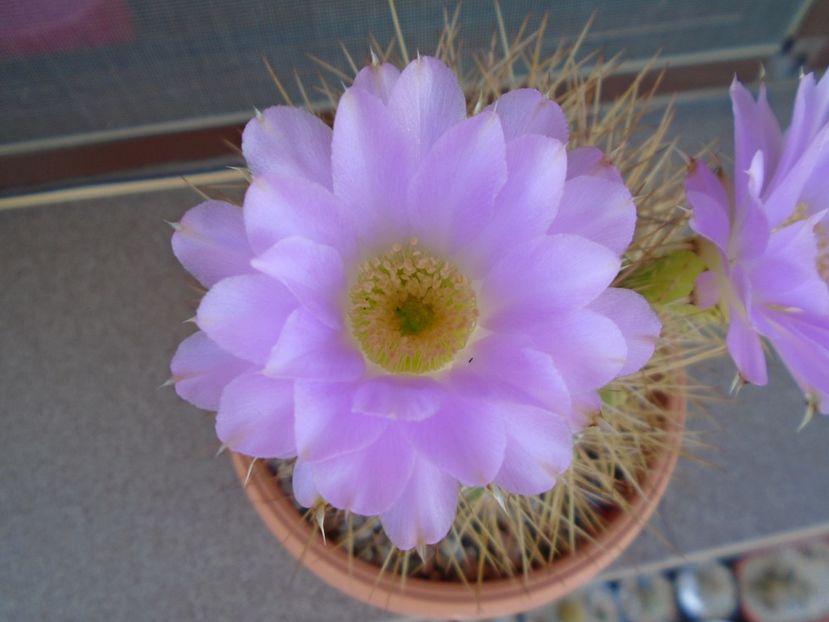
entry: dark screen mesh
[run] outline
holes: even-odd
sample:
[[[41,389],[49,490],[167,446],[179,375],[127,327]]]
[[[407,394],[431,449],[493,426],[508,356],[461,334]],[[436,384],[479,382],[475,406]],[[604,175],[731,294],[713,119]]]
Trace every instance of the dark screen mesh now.
[[[278,99],[260,58],[266,55],[296,97],[292,74],[295,70],[309,86],[315,84],[318,67],[305,55],[309,52],[345,69],[340,43],[351,49],[359,63],[367,60],[369,34],[386,44],[395,35],[386,0],[341,1],[189,0],[0,0],[0,144],[170,122],[216,123],[249,115],[253,107],[265,107]],[[527,14],[539,17],[547,11],[551,16],[544,47],[552,50],[563,38],[573,39],[596,8],[596,22],[585,44],[587,50],[601,48],[610,54],[623,49],[628,59],[645,59],[659,50],[668,58],[692,54],[738,55],[760,45],[773,49],[780,44],[803,5],[802,1],[756,0],[662,0],[609,0],[604,2],[519,0],[500,3],[508,30],[515,31]],[[398,0],[397,9],[411,50],[429,54],[435,47],[445,8],[452,12],[455,2]],[[496,25],[494,4],[489,0],[466,0],[461,11],[462,37],[466,48],[482,49],[488,46]]]

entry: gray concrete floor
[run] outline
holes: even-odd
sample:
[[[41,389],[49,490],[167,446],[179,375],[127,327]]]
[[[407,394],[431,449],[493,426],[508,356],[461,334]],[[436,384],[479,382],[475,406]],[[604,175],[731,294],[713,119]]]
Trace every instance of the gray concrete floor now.
[[[0,214],[0,389],[4,427],[0,440],[0,558],[0,620],[375,620],[390,616],[350,601],[306,572],[294,573],[295,563],[263,527],[244,495],[226,457],[214,458],[217,447],[211,416],[186,405],[169,389],[157,389],[168,375],[168,362],[179,340],[193,330],[181,321],[192,315],[193,294],[169,250],[170,230],[162,220],[176,220],[195,197],[190,191],[137,196]]]
[[[351,601],[301,569],[274,541],[247,502],[225,457],[213,458],[217,447],[211,417],[181,402],[170,389],[157,389],[167,376],[168,362],[179,340],[193,330],[181,321],[193,314],[195,298],[169,248],[170,231],[162,220],[174,220],[199,199],[190,191],[168,191],[0,213],[0,408],[3,424],[0,451],[0,620],[379,620],[390,616]],[[826,448],[829,444],[829,419],[817,417],[804,432],[796,433],[802,411],[802,397],[776,361],[768,389],[746,388],[737,403],[713,405],[711,417],[695,417],[693,424],[713,447],[701,453],[718,466],[714,468],[683,460],[652,525],[674,545],[669,549],[651,534],[643,534],[618,562],[616,568],[632,568],[672,556],[829,522]],[[701,117],[685,116],[679,122],[693,137],[712,136],[729,123],[722,99]],[[728,363],[700,370],[710,380],[726,386],[733,374]]]

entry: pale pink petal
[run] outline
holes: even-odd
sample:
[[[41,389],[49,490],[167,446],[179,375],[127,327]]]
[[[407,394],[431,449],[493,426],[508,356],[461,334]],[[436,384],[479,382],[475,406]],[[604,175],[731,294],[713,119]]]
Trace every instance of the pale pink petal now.
[[[764,164],[764,156],[762,151],[758,151],[752,159],[749,168],[746,172],[747,188],[752,197],[759,198],[762,190],[765,175]]]
[[[412,181],[408,199],[408,209],[413,232],[435,250],[449,253],[477,235],[492,218],[495,197],[507,179],[506,152],[500,125],[495,114],[483,113],[458,124],[443,135],[426,156]]]
[[[571,465],[573,449],[573,432],[566,418],[552,412],[537,408],[524,406],[504,410],[507,433],[507,445],[502,466],[494,482],[509,492],[524,495],[536,495],[550,490],[556,482],[558,477]]]
[[[723,252],[727,251],[731,229],[729,214],[729,199],[721,182],[703,163],[693,161],[690,172],[686,179],[686,193],[688,201],[693,211],[689,226],[696,232],[711,241]]]
[[[694,292],[694,304],[701,309],[707,309],[713,306],[719,302],[721,295],[720,287],[716,273],[712,271],[705,271],[700,274],[695,281]]]
[[[182,341],[172,359],[170,367],[177,395],[200,409],[214,411],[218,409],[221,394],[226,385],[239,375],[251,369],[250,363],[239,359],[221,349],[202,332],[198,331]]]
[[[775,183],[764,202],[765,212],[772,227],[778,226],[788,219],[794,212],[800,200],[808,181],[816,174],[826,175],[826,171],[815,170],[817,166],[826,162],[826,155],[829,150],[829,123],[814,138],[796,161]]]
[[[361,375],[365,368],[363,357],[348,340],[341,329],[334,329],[318,320],[310,311],[301,308],[292,312],[285,322],[277,342],[270,351],[264,372],[273,377],[286,378],[322,379],[330,381],[346,381],[355,379]]]
[[[258,364],[264,363],[282,331],[282,327],[289,314],[297,305],[296,299],[282,284],[265,275],[253,274],[226,278],[214,285],[202,299],[196,315],[196,324],[221,348],[236,356]]]
[[[388,101],[389,110],[397,122],[404,130],[409,141],[416,146],[416,153],[420,159],[429,151],[434,143],[450,128],[461,121],[466,117],[466,101],[455,74],[441,61],[432,57],[421,57],[408,64],[396,82]]]
[[[481,324],[494,330],[515,330],[516,325],[541,321],[552,312],[573,309],[588,304],[610,285],[618,272],[620,264],[618,256],[604,246],[575,235],[557,234],[540,238],[508,253],[487,275],[482,285],[481,299],[487,314],[481,317]]]
[[[234,451],[257,458],[290,458],[296,454],[294,439],[294,422],[293,383],[268,378],[258,373],[249,373],[238,377],[224,388],[216,420],[216,434],[224,445]]]
[[[800,203],[806,206],[811,214],[821,212],[825,213],[823,220],[825,226],[829,226],[829,150],[826,150],[820,161],[816,163],[814,171],[805,184],[800,197]],[[829,80],[825,80],[829,85]]]
[[[818,243],[813,229],[823,214],[816,214],[810,218],[791,224],[774,232],[770,237],[764,253],[752,265],[752,289],[758,304],[771,304],[781,308],[792,308],[821,315],[829,315],[829,290],[817,269],[818,259]]]
[[[309,508],[313,507],[320,498],[320,496],[313,481],[313,470],[310,464],[305,462],[297,461],[294,466],[292,480],[293,495],[297,502],[304,507]]]
[[[786,137],[786,152],[781,160],[781,170],[792,159],[803,154],[822,128],[829,124],[829,80],[826,73],[815,86],[813,74],[809,74],[801,78],[797,94],[791,125]],[[815,164],[814,170],[803,187],[800,199],[813,213],[829,209],[829,149],[824,149],[823,154]],[[825,222],[829,221],[826,217]]]
[[[352,84],[353,87],[360,88],[369,92],[380,99],[387,104],[393,89],[400,76],[400,70],[392,64],[388,63],[382,63],[380,64],[371,64],[365,67],[358,72]]]
[[[567,161],[564,146],[556,140],[535,134],[529,134],[517,138],[507,145],[507,162],[508,178],[495,199],[493,216],[480,235],[472,237],[463,253],[468,263],[475,266],[478,273],[484,273],[510,248],[523,243],[545,233],[555,217],[563,190]]]
[[[809,73],[801,77],[798,88],[793,109],[791,122],[784,139],[783,153],[780,158],[775,177],[771,182],[772,187],[778,185],[807,150],[821,130],[829,121],[829,80],[824,76],[819,83],[815,83],[814,74]]]
[[[415,421],[430,417],[439,409],[447,391],[439,383],[429,377],[395,376],[381,376],[361,383],[355,391],[352,406],[353,412],[392,419]]]
[[[632,238],[636,221],[636,209],[630,192],[624,184],[599,177],[579,176],[566,182],[557,215],[550,228],[550,233],[568,233],[575,234],[603,245],[618,255],[624,253]]]
[[[289,237],[283,239],[257,258],[252,261],[253,267],[279,280],[296,296],[297,300],[316,316],[322,322],[335,330],[343,326],[343,311],[340,307],[346,285],[345,269],[339,253],[332,247],[315,243],[305,238],[297,237]]]
[[[301,177],[331,188],[331,129],[317,117],[302,109],[285,106],[276,106],[267,109],[248,122],[242,135],[242,150],[246,161],[254,176],[274,174]]]
[[[760,339],[755,328],[744,315],[732,306],[730,310],[730,323],[726,340],[728,350],[738,369],[743,378],[752,384],[763,385],[767,384],[767,373],[765,359]]]
[[[570,395],[573,406],[571,412],[566,415],[567,422],[571,430],[578,431],[584,430],[591,422],[595,420],[595,416],[601,411],[602,405],[602,398],[597,390],[584,390],[584,391]]]
[[[403,426],[408,437],[418,452],[440,468],[465,485],[480,486],[491,482],[501,466],[506,440],[504,425],[498,406],[486,400],[456,395],[448,395],[440,410],[430,418],[420,421],[408,423]]]
[[[358,233],[364,239],[375,245],[389,245],[399,242],[405,231],[406,221],[405,199],[407,189],[414,170],[415,146],[381,100],[365,90],[351,87],[342,95],[337,109],[332,147],[333,184],[335,193],[347,206]]]
[[[452,385],[466,395],[471,395],[498,408],[501,413],[515,406],[527,406],[541,408],[547,408],[533,393],[538,391],[540,387],[520,387],[513,383],[494,378],[487,374],[476,375],[465,370],[455,368],[452,377]],[[555,411],[566,420],[571,430],[582,430],[587,425],[590,415],[600,408],[601,402],[596,389],[586,389],[571,382],[573,388],[578,393],[572,393],[561,372],[554,382],[558,383],[555,387],[564,398],[553,406]],[[537,363],[553,358],[536,350],[528,350]]]
[[[381,521],[385,532],[394,545],[403,550],[408,550],[418,546],[435,544],[446,536],[454,520],[456,509],[459,486],[456,480],[446,474],[423,458],[417,456],[411,476],[401,496],[390,508],[381,515]]]
[[[623,180],[618,170],[605,158],[605,154],[599,149],[595,147],[582,147],[568,151],[567,170],[567,180],[584,175],[602,178],[612,182],[623,183]]]
[[[764,207],[757,198],[749,193],[745,201],[734,209],[735,213],[732,222],[732,231],[727,250],[727,256],[733,264],[735,260],[742,263],[761,256],[766,249],[771,231],[769,223],[764,212]]]
[[[488,399],[509,401],[511,403],[533,403],[546,408],[564,412],[570,409],[570,398],[566,383],[557,369],[550,355],[531,348],[531,342],[522,340],[513,335],[490,335],[474,344],[470,350],[471,358],[463,367],[464,372],[475,376],[475,382],[479,385],[478,391]]]
[[[226,277],[251,272],[250,262],[251,252],[245,233],[242,209],[225,202],[211,200],[202,203],[188,210],[176,226],[172,239],[173,252],[184,267],[207,288]]]
[[[376,515],[387,511],[402,494],[411,476],[414,464],[415,455],[410,445],[396,425],[391,424],[374,443],[361,450],[312,464],[314,482],[321,495],[333,506],[363,515]]]
[[[601,388],[620,375],[627,359],[627,345],[621,330],[614,322],[598,312],[585,308],[555,315],[532,329],[532,336],[538,349],[550,354],[573,396]]]
[[[355,385],[350,383],[338,383],[307,381],[296,381],[294,393],[295,409],[294,430],[297,452],[300,460],[314,462],[363,449],[374,443],[391,423],[388,419],[353,413],[351,407]]]
[[[568,128],[566,119],[560,107],[535,89],[524,88],[510,91],[501,96],[489,109],[497,113],[503,126],[505,138],[508,142],[524,134],[539,134],[553,138],[563,143],[568,143]]]
[[[781,141],[781,133],[777,121],[766,100],[765,86],[761,86],[759,97],[757,103],[748,91],[735,79],[730,88],[735,129],[735,183],[736,203],[741,204],[745,197],[744,190],[747,186],[747,172],[756,153],[760,150],[764,155],[764,170],[763,179],[770,180],[780,157]]]
[[[620,288],[609,288],[590,304],[591,309],[600,313],[615,323],[622,333],[627,345],[627,357],[624,365],[619,372],[619,376],[627,375],[639,370],[648,362],[653,354],[661,331],[661,323],[658,317],[646,300],[636,292]]]
[[[769,310],[761,320],[765,332],[795,380],[805,393],[818,398],[819,408],[823,414],[829,414],[829,336],[829,317],[807,313],[791,313]]]
[[[352,257],[355,251],[355,235],[354,228],[343,204],[335,195],[320,185],[298,177],[271,176],[254,178],[247,191],[244,204],[245,227],[250,244],[255,253],[262,253],[285,237],[296,235],[337,248],[344,257]]]

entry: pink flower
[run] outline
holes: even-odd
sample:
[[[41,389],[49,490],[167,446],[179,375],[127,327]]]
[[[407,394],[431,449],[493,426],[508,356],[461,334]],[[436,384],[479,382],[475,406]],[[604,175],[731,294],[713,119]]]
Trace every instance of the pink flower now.
[[[720,304],[730,319],[726,346],[744,379],[755,384],[766,384],[767,374],[760,336],[768,338],[812,404],[829,414],[829,290],[819,271],[819,246],[815,231],[829,206],[829,79],[825,78],[816,86],[811,74],[800,80],[791,127],[783,136],[767,102],[763,87],[756,102],[739,82],[733,82],[731,93],[735,119],[735,177],[733,191],[706,168],[695,163],[685,185],[693,212],[691,227],[704,238],[702,254],[710,270],[699,276],[696,289],[701,307]]]
[[[310,507],[319,496],[336,507],[365,515],[379,515],[391,540],[403,549],[436,542],[448,532],[454,516],[459,486],[497,485],[522,495],[548,491],[571,462],[573,436],[600,405],[598,390],[617,377],[638,370],[652,354],[661,324],[644,300],[629,290],[610,288],[635,227],[635,206],[618,173],[592,148],[566,154],[567,124],[558,106],[530,88],[507,93],[492,107],[467,119],[464,95],[453,73],[438,60],[424,56],[400,71],[388,64],[363,68],[339,101],[333,131],[309,113],[289,107],[272,107],[247,125],[242,148],[254,177],[242,209],[212,201],[189,210],[172,239],[177,258],[209,289],[197,312],[198,333],[183,342],[171,363],[179,394],[199,407],[218,410],[217,433],[223,443],[236,451],[263,458],[297,458],[293,487],[299,501]]]

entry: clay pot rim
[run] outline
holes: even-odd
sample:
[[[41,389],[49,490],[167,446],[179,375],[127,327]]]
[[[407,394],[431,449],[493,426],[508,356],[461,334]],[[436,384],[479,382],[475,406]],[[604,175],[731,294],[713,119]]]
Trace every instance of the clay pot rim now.
[[[302,517],[263,461],[257,461],[250,470],[251,458],[231,452],[234,468],[241,482],[248,480],[244,490],[260,517],[285,548],[304,566],[324,581],[355,599],[391,612],[403,615],[457,619],[470,619],[510,615],[542,606],[582,586],[613,562],[639,533],[654,512],[667,487],[678,458],[685,423],[686,403],[680,396],[670,396],[665,410],[676,415],[666,419],[671,448],[658,455],[640,485],[643,494],[634,497],[629,511],[618,513],[597,537],[551,565],[535,570],[527,576],[489,580],[480,585],[451,581],[441,582],[408,577],[403,585],[399,578],[385,574],[379,579],[377,566],[356,558],[350,560],[344,548],[324,544],[321,538]]]

